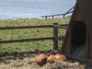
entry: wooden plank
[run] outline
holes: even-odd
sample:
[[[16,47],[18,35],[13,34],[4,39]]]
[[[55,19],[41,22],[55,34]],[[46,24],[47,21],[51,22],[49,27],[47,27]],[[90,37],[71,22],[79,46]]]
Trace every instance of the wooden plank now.
[[[68,28],[68,24],[62,24],[60,25],[55,26],[62,29],[67,29]]]
[[[53,40],[53,49],[57,50],[58,48],[58,38],[57,40],[58,36],[58,27],[55,27],[59,24],[58,23],[54,23],[53,32],[54,39]]]
[[[57,16],[66,15],[64,14],[58,14],[54,15],[46,15],[41,17],[48,17]]]
[[[62,29],[67,29],[69,27],[67,26],[55,26]]]
[[[64,38],[64,36],[58,36],[57,40],[58,39],[59,40],[63,40]]]
[[[53,37],[45,37],[41,38],[32,38],[26,39],[22,39],[10,40],[4,40],[0,41],[0,45],[2,43],[7,43],[18,42],[31,41],[44,40],[53,40],[55,38]]]
[[[20,26],[8,27],[0,27],[0,30],[4,30],[13,29],[22,29],[35,28],[49,28],[55,26],[53,25],[41,25],[43,26],[39,25],[41,26]],[[68,26],[68,24],[60,24],[62,25],[57,25],[58,28],[61,28],[59,27],[64,28],[63,26]]]
[[[41,25],[43,26],[39,25],[41,26],[20,26],[8,27],[0,27],[0,30],[13,29],[22,29],[35,28],[46,28],[53,27],[53,25]]]

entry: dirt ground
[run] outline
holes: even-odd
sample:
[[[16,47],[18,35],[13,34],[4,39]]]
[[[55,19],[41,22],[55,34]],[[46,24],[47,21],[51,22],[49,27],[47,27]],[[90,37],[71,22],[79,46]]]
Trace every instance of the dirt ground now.
[[[9,56],[5,55],[7,56],[1,56],[0,59],[0,69],[87,69],[85,67],[88,65],[82,64],[81,63],[77,61],[73,61],[68,59],[67,61],[55,61],[55,62],[51,64],[49,63],[44,64],[46,65],[41,66],[37,65],[34,60],[35,60],[35,56],[38,54],[29,54],[25,55],[21,55],[23,56],[17,55],[17,57],[13,55],[7,55]]]

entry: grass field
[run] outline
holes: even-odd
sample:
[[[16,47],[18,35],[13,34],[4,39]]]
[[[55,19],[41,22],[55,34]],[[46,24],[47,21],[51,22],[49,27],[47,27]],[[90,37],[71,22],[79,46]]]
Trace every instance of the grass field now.
[[[18,52],[26,52],[40,50],[48,50],[53,49],[53,44],[52,40],[45,40],[43,41],[34,41],[24,42],[8,43],[4,44],[0,44],[0,53],[4,53],[7,52],[11,53]],[[11,30],[0,30],[0,40],[4,40],[17,39],[33,38],[40,37],[48,37],[53,36],[53,29],[51,28],[38,28],[40,29],[34,28],[36,29],[19,29],[13,30],[15,29]],[[11,20],[0,20],[0,27],[4,27],[17,26],[30,26],[45,25],[52,25],[53,23],[64,24],[68,24],[69,22],[69,18],[63,19],[58,18],[54,19],[35,19],[37,18],[31,19],[27,19],[29,18],[24,19],[20,18],[21,19]],[[58,29],[59,35],[60,36],[65,35],[65,31],[67,30],[62,29]],[[60,41],[58,42],[59,48],[59,50],[62,44],[62,41]]]
[[[51,64],[47,63],[46,65],[42,66],[37,65],[34,60],[35,60],[35,56],[36,56],[42,52],[40,51],[46,51],[46,54],[52,54],[53,51],[55,53],[59,51],[62,45],[62,42],[64,41],[60,40],[58,42],[58,47],[59,47],[57,51],[51,49],[53,49],[53,41],[51,40],[43,40],[41,41],[36,41],[22,42],[8,43],[0,44],[0,69],[77,69],[75,68],[80,69],[86,69],[91,68],[92,65],[89,67],[90,64],[84,63],[79,62],[75,60],[69,59],[67,61],[59,62],[55,61],[55,62]],[[0,30],[0,40],[4,40],[17,39],[34,38],[39,37],[48,37],[53,36],[53,29],[51,28],[42,28],[36,29],[36,28],[34,29],[19,29],[13,30],[15,29],[7,30]],[[56,19],[31,19],[25,18],[27,19],[23,19],[19,18],[21,19],[11,20],[0,20],[0,27],[4,27],[17,26],[29,26],[46,25],[53,25],[54,22],[55,24],[55,22],[59,24],[68,24],[69,22],[69,18],[63,19],[58,18]],[[63,35],[64,37],[66,30],[64,29],[58,29],[58,33],[59,32],[58,36],[62,36]]]

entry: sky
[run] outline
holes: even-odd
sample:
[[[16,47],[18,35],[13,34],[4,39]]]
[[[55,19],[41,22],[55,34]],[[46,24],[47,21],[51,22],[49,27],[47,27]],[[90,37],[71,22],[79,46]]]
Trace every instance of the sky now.
[[[26,17],[30,18],[35,17],[40,17],[44,15],[50,15],[63,13],[70,9],[75,4],[76,0],[0,0],[0,17],[1,15],[0,19],[3,18],[15,18],[24,17],[22,18]]]

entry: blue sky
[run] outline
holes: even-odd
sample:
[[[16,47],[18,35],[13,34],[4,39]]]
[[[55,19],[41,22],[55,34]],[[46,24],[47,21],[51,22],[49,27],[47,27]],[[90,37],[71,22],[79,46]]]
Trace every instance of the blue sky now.
[[[43,15],[56,14],[64,13],[65,12],[71,8],[75,4],[76,0],[0,0],[0,16],[8,18],[21,17],[35,17],[33,16],[38,17],[39,15],[39,17]]]

